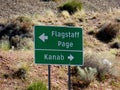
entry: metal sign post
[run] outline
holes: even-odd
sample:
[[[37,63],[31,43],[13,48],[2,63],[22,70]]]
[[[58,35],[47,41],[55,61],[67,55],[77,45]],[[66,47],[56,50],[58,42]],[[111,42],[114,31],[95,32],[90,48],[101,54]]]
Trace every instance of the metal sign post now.
[[[68,66],[68,90],[71,90],[71,77],[70,66]]]
[[[48,65],[48,90],[51,90],[51,65]]]

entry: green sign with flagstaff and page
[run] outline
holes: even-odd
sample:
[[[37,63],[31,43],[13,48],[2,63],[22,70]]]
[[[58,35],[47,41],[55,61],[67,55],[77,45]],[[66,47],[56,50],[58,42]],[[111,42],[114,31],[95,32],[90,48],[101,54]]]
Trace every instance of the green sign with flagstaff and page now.
[[[34,37],[35,59],[35,63],[38,64],[46,64],[50,65],[54,64],[61,65],[82,65],[83,63],[83,33],[82,28],[76,27],[71,27],[63,26],[65,27],[59,26],[35,26],[34,29]]]

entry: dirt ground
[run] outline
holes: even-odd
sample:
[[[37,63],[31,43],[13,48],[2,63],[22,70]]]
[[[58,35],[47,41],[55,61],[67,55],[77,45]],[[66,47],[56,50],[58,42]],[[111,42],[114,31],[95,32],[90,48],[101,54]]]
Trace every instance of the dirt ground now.
[[[58,3],[52,2],[53,1],[48,2],[44,2],[41,0],[1,0],[0,3],[0,22],[3,22],[13,18],[17,16],[21,16],[25,15],[30,17],[36,25],[52,25],[61,26],[71,24],[77,27],[82,27],[84,31],[84,50],[86,51],[90,51],[98,53],[99,52],[111,52],[114,57],[114,63],[115,69],[113,70],[116,70],[115,75],[120,75],[120,49],[116,49],[110,48],[110,43],[106,43],[102,42],[99,40],[93,35],[91,35],[87,34],[91,31],[96,32],[100,30],[102,26],[103,25],[107,23],[112,22],[118,18],[120,17],[120,4],[119,0],[93,0],[89,0],[81,1],[84,3],[85,7],[85,12],[80,13],[72,15],[66,14],[58,13],[57,8]],[[34,64],[34,51],[32,50],[9,50],[5,51],[0,49],[0,90],[26,90],[27,87],[33,82],[38,80],[42,80],[47,86],[48,76],[47,66],[43,65],[38,65]],[[52,90],[68,90],[67,84],[68,78],[67,66],[57,66],[53,65],[51,69]],[[95,81],[91,83],[89,87],[83,89],[79,89],[79,88],[76,90],[120,90],[120,82],[119,78],[112,78],[110,79],[109,79],[104,82],[98,82],[96,79]],[[20,68],[25,68],[26,70],[26,79],[24,80],[25,79],[12,78],[13,73],[17,71]],[[102,13],[98,12],[96,11],[102,11]],[[49,12],[45,11],[49,10]]]
[[[0,18],[7,18],[7,19],[15,17],[13,16],[26,15],[30,15],[37,14],[44,15],[44,12],[47,10],[51,10],[55,13],[57,14],[58,10],[57,7],[63,3],[67,1],[70,1],[68,0],[58,0],[60,1],[56,3],[51,0],[48,3],[46,0],[46,2],[43,0],[1,0],[0,3]],[[99,11],[97,12],[107,11],[112,9],[115,8],[119,9],[120,8],[120,4],[119,0],[93,0],[95,1],[91,0],[80,0],[83,2],[83,6],[86,11],[86,12],[93,11]]]

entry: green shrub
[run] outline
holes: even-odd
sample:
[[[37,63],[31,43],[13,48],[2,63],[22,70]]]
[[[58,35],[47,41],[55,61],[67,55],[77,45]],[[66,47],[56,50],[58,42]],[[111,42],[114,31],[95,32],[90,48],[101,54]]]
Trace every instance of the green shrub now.
[[[21,16],[19,17],[17,17],[17,18],[7,22],[4,24],[0,24],[0,41],[1,39],[0,44],[0,48],[7,49],[11,48],[18,49],[31,49],[33,45],[33,41],[32,43],[33,37],[33,24],[31,19],[27,17]],[[6,45],[3,45],[4,44]]]
[[[21,48],[20,47],[19,43],[20,45],[20,38],[21,40],[20,36],[16,35],[14,37],[13,35],[10,39],[10,47],[12,48],[13,47],[17,49]]]
[[[70,1],[66,3],[61,6],[59,6],[60,11],[61,10],[65,10],[69,12],[71,14],[72,14],[77,11],[82,9],[82,3],[79,1],[71,0],[73,1]]]
[[[10,45],[8,40],[0,40],[0,49],[5,50],[9,50],[10,49]]]
[[[10,40],[10,47],[14,47],[16,49],[23,49],[25,50],[29,49],[33,49],[33,42],[31,38],[28,38],[24,37],[24,38],[20,36],[16,35],[17,36],[13,36]]]
[[[47,87],[46,86],[43,82],[39,81],[37,82],[35,82],[30,85],[27,89],[28,90],[47,90]]]
[[[98,73],[97,74],[97,79],[101,81],[103,81],[109,77],[110,76],[111,76],[113,65],[111,61],[109,61],[113,59],[111,58],[113,58],[111,54],[106,52],[102,53],[90,52],[91,53],[86,53],[84,59],[84,67],[89,67],[96,68]]]
[[[82,82],[80,83],[81,85],[79,86],[83,87],[87,87],[91,82],[95,80],[97,73],[97,69],[96,68],[86,67],[82,68],[78,66],[75,68],[77,69],[77,73],[79,78],[76,78]]]
[[[86,68],[88,67],[82,68],[78,66],[77,68],[78,72],[79,76],[80,74],[80,79],[84,81],[89,82],[93,81],[95,78],[95,74],[97,74],[97,72],[96,68],[92,68],[90,67]]]
[[[92,81],[93,82],[96,78],[97,73],[97,69],[96,68],[86,67],[76,66],[72,68],[72,79],[73,89],[78,90],[75,88],[80,88],[80,90],[83,88],[88,87]]]

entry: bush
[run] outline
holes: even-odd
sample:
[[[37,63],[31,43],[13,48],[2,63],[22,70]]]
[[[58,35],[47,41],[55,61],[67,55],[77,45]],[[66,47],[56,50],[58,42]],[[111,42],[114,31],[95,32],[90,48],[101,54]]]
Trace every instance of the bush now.
[[[61,16],[65,18],[69,18],[70,16],[69,12],[67,11],[62,11],[61,14]]]
[[[69,12],[71,14],[72,14],[77,11],[82,9],[82,3],[79,1],[71,0],[73,1],[70,1],[66,3],[61,6],[59,6],[60,11],[61,10],[65,10]]]
[[[96,68],[98,73],[97,74],[97,79],[101,81],[103,81],[108,78],[109,78],[110,74],[111,76],[112,71],[111,71],[113,67],[112,63],[107,59],[113,58],[112,57],[111,55],[111,58],[109,53],[107,56],[107,53],[86,53],[85,55],[84,62],[84,66],[82,67],[89,67]]]
[[[89,83],[95,79],[95,74],[96,76],[97,72],[96,68],[87,67],[83,68],[79,67],[76,67],[78,71],[79,76],[80,74],[80,79],[84,81]]]
[[[17,48],[21,48],[26,50],[31,49],[33,49],[33,41],[29,38],[25,38],[27,37],[23,38],[20,40],[19,47]]]
[[[17,35],[12,37],[11,36],[10,42],[10,46],[15,48],[16,49],[26,49],[24,50],[29,49],[33,49],[33,42],[31,38],[22,37]]]
[[[11,23],[15,24],[18,28],[19,27],[18,29],[24,33],[31,32],[33,31],[32,26],[34,25],[31,19],[27,17],[21,16],[20,16],[16,18],[11,21]]]
[[[39,81],[37,82],[35,82],[30,85],[27,89],[28,90],[47,90],[47,87],[46,86],[43,82]]]
[[[120,24],[116,22],[112,22],[114,23],[110,23],[107,25],[102,27],[102,29],[96,33],[96,37],[100,40],[107,43],[111,41],[118,36],[119,36],[120,32]]]
[[[9,50],[10,49],[10,45],[8,40],[0,40],[0,49],[5,50]]]
[[[20,68],[12,74],[13,79],[14,78],[25,79],[26,77],[26,70],[24,68]]]
[[[27,22],[32,23],[32,20],[29,18],[24,16],[20,16],[16,18],[15,21],[19,21],[21,23],[26,23]]]
[[[11,48],[13,47],[17,49],[19,49],[20,45],[19,46],[20,42],[20,36],[16,35],[14,36],[13,36],[8,40],[10,40],[10,44]]]
[[[76,73],[76,80],[73,80],[74,85],[77,81],[77,84],[79,84],[79,87],[83,88],[88,86],[91,82],[95,80],[97,73],[97,69],[96,68],[86,67],[82,68],[78,66],[76,66],[75,68],[74,66],[74,71],[76,71],[75,75]],[[75,79],[75,78],[74,77],[74,79]]]
[[[16,49],[22,49],[24,46],[24,44],[28,49],[32,46],[29,46],[32,45],[31,42],[33,40],[33,27],[32,27],[33,25],[31,19],[30,19],[26,17],[20,16],[22,17],[15,18],[17,19],[11,20],[12,21],[5,23],[7,24],[0,24],[0,40],[3,40],[3,36],[5,41],[6,40],[8,40],[8,42],[10,46],[10,48],[14,47]],[[27,41],[29,38],[30,43],[27,42]],[[28,46],[26,46],[26,45],[30,45]],[[27,39],[25,39],[26,37]],[[31,38],[31,41],[30,40]]]

